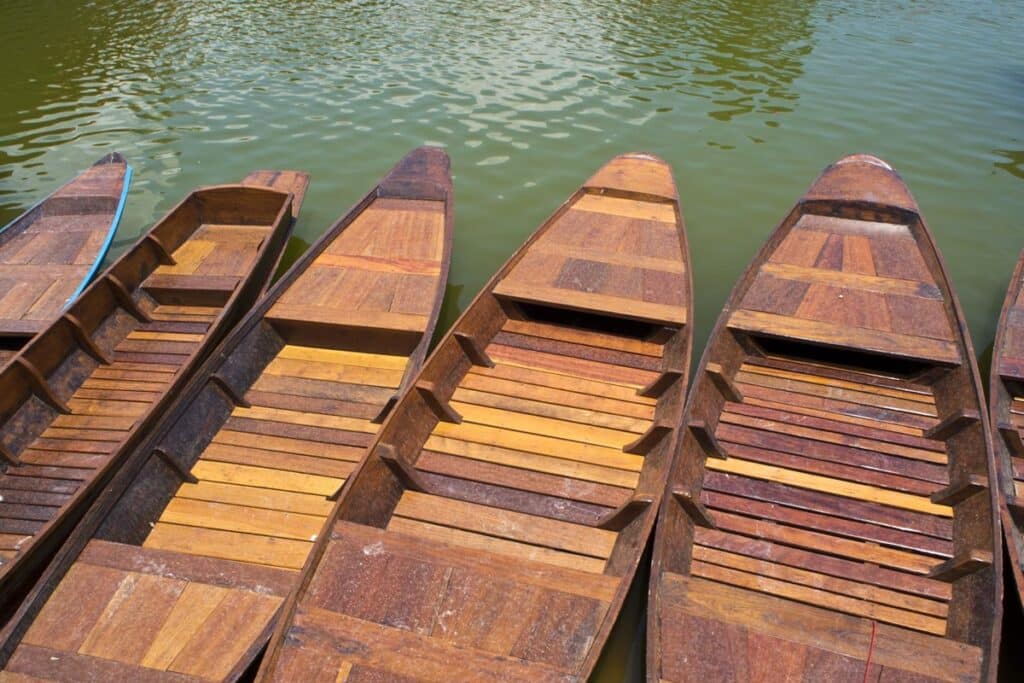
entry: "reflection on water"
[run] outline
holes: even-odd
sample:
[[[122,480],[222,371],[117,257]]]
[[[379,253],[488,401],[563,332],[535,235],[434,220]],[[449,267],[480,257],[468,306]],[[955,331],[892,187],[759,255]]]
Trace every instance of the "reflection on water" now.
[[[296,235],[308,244],[411,147],[428,141],[448,147],[456,177],[456,244],[441,326],[449,324],[492,272],[577,185],[612,155],[630,150],[651,150],[674,165],[689,228],[695,276],[697,352],[729,290],[765,236],[825,164],[850,151],[871,151],[891,161],[913,187],[944,252],[980,351],[990,344],[1008,276],[1024,240],[1019,218],[1024,211],[1024,63],[1021,4],[1007,0],[866,3],[852,0],[742,2],[738,0],[570,0],[563,2],[478,3],[465,0],[210,3],[193,0],[160,3],[8,0],[0,4],[0,44],[5,46],[5,83],[0,115],[0,225],[105,151],[120,149],[138,171],[117,249],[196,185],[235,181],[256,167],[302,167],[314,176]],[[602,680],[620,680],[625,653],[606,666]],[[629,653],[637,617],[632,617],[615,652]]]

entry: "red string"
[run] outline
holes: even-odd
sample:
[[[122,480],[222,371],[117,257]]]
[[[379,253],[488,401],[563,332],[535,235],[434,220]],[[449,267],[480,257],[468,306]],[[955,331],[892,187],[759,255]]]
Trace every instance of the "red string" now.
[[[872,620],[872,626],[871,637],[863,681],[863,683],[867,683],[871,664],[871,660],[875,643],[876,627],[876,622]]]

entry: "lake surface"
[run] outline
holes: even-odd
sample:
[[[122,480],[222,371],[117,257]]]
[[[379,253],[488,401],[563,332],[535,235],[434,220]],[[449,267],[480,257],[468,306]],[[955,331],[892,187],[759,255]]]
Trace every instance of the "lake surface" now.
[[[81,3],[68,0],[3,0],[0,10],[4,81],[0,110],[0,225],[109,150],[125,153],[137,172],[113,256],[195,186],[237,181],[254,168],[299,168],[314,177],[296,234],[310,243],[410,148],[426,143],[443,145],[452,158],[456,201],[455,247],[442,327],[449,325],[489,276],[574,189],[609,158],[624,151],[651,151],[672,163],[686,216],[695,278],[695,355],[699,353],[730,288],[764,239],[824,166],[847,152],[873,152],[890,162],[911,186],[942,249],[980,355],[990,347],[1007,283],[1024,239],[1024,6],[1020,2],[722,1],[587,1],[495,3],[448,2],[127,2]],[[642,600],[632,602],[624,624],[597,678],[615,682],[640,671]]]

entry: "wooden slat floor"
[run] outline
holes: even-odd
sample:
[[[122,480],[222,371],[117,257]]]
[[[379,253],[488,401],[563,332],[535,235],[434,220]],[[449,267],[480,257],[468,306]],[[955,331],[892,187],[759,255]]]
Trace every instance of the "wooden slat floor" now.
[[[158,306],[151,312],[152,322],[141,324],[114,348],[111,365],[99,365],[66,402],[72,414],[58,416],[19,456],[23,465],[6,469],[0,478],[0,562],[6,563],[16,557],[20,548],[60,514],[62,508],[110,457],[130,435],[137,419],[159,400],[188,358],[199,346],[207,330],[219,312],[219,308],[177,306]]]
[[[462,378],[449,403],[463,420],[436,424],[415,465],[431,486],[432,494],[405,490],[385,530],[338,520],[329,546],[294,622],[317,647],[295,647],[287,640],[276,680],[292,680],[323,669],[331,680],[510,680],[566,680],[586,655],[621,579],[603,572],[619,534],[593,526],[597,518],[627,501],[637,485],[644,457],[622,451],[652,425],[656,401],[636,393],[658,375],[663,347],[656,343],[544,323],[510,319],[484,350],[495,366],[474,366]],[[340,655],[334,643],[359,641],[360,646]],[[494,610],[494,595],[501,595],[502,608]]]
[[[950,584],[924,576],[931,568],[952,555],[951,507],[932,503],[928,496],[949,484],[944,443],[923,438],[923,430],[937,422],[933,395],[924,387],[903,388],[831,378],[795,363],[788,369],[746,363],[736,377],[743,402],[726,404],[715,435],[728,454],[728,459],[708,458],[703,499],[719,528],[697,530],[692,576],[724,583],[936,635],[945,634]],[[807,409],[802,402],[805,395],[817,398],[819,409]]]
[[[354,467],[379,425],[372,421],[400,385],[407,357],[333,350],[288,345],[270,362],[245,396],[251,407],[237,407],[192,468],[198,483],[184,483],[156,523],[144,546],[294,570],[300,569],[333,504],[326,498],[338,490]],[[293,410],[300,400],[304,410]]]

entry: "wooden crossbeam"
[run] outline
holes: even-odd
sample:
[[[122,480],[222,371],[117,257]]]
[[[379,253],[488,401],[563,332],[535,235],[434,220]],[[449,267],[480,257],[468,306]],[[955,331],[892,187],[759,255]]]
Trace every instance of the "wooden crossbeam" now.
[[[69,325],[73,336],[76,340],[83,351],[100,363],[104,365],[112,365],[112,360],[103,352],[78,318],[69,312],[63,313],[63,318]]]
[[[648,398],[660,398],[673,384],[684,376],[684,371],[677,369],[665,369],[653,380],[647,385],[637,390],[637,395]]]
[[[183,482],[195,484],[198,483],[198,479],[190,472],[184,469],[179,463],[169,456],[163,448],[158,447],[153,449],[152,453],[156,456],[179,476]]]
[[[399,394],[396,393],[389,397],[387,401],[376,416],[370,421],[373,423],[379,424],[383,423],[386,418],[396,404],[399,398]]]
[[[1017,427],[1008,423],[1000,422],[997,427],[1012,456],[1024,457],[1024,442]]]
[[[609,512],[597,522],[596,526],[601,529],[618,532],[622,530],[647,510],[654,502],[655,498],[652,494],[636,493],[618,508]]]
[[[964,552],[937,565],[928,573],[928,577],[940,581],[951,582],[960,577],[990,566],[994,560],[991,552],[978,549],[973,549]]]
[[[114,273],[110,272],[104,278],[112,292],[119,305],[140,322],[147,323],[152,321],[151,317],[142,309],[124,284]]]
[[[209,378],[209,382],[220,389],[232,403],[239,407],[246,408],[250,408],[251,404],[241,395],[237,392],[235,388],[231,385],[218,373],[213,373]]]
[[[739,403],[743,401],[743,395],[726,374],[722,366],[718,363],[709,363],[706,364],[706,374],[721,394],[729,401]]]
[[[709,457],[714,457],[720,459],[727,459],[728,455],[724,448],[703,420],[693,420],[687,425],[702,448]]]
[[[440,393],[436,385],[432,382],[422,380],[416,383],[415,388],[431,410],[439,420],[450,423],[459,424],[462,422],[462,417],[447,401],[441,398]]]
[[[56,395],[46,379],[33,363],[20,354],[14,358],[14,363],[22,369],[28,375],[30,383],[34,386],[35,393],[46,403],[52,408],[58,412],[64,414],[70,414],[72,412],[65,402]]]
[[[976,423],[980,420],[980,416],[977,410],[972,408],[961,408],[946,417],[939,423],[925,432],[924,437],[931,440],[937,440],[942,441],[947,440],[961,431],[968,426]]]
[[[154,247],[160,261],[164,265],[173,266],[177,264],[171,253],[159,238],[150,231],[145,237],[145,241]]]
[[[674,430],[674,426],[670,423],[665,421],[659,421],[651,424],[645,433],[632,442],[623,447],[623,452],[633,454],[646,455],[652,451],[656,446]]]
[[[674,488],[671,493],[673,498],[677,501],[696,526],[713,529],[717,527],[710,513],[696,495],[692,491],[684,489]]]
[[[937,491],[930,496],[930,500],[935,504],[953,506],[981,491],[987,490],[988,486],[987,478],[983,475],[975,474],[970,474],[952,482],[947,486]]]
[[[458,331],[454,333],[454,337],[463,351],[472,363],[477,366],[488,367],[494,367],[494,363],[490,358],[483,347],[479,343],[475,337],[467,333]]]
[[[375,450],[378,456],[392,471],[401,482],[405,488],[423,493],[429,493],[429,488],[418,471],[404,460],[399,457],[393,445],[386,443],[380,443]]]

